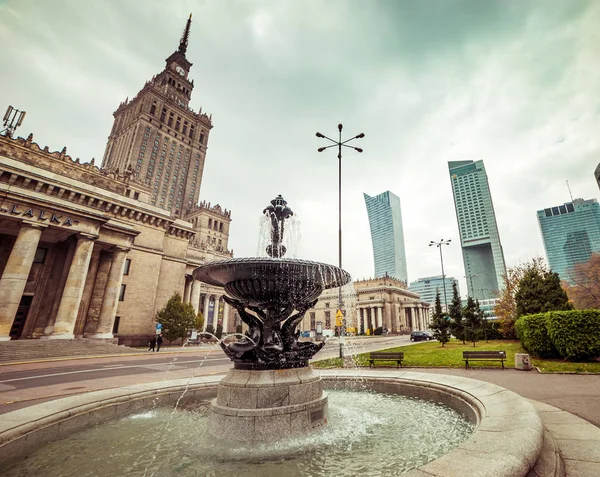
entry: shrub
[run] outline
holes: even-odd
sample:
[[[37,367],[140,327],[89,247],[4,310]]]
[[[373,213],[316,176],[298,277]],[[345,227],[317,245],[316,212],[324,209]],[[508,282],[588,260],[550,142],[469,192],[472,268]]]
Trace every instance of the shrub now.
[[[521,316],[515,323],[516,333],[526,350],[533,355],[542,358],[550,358],[557,357],[559,354],[552,341],[548,333],[548,321],[550,313],[540,313]]]
[[[600,356],[600,310],[576,310],[572,311],[557,311],[549,312],[547,321],[548,333],[552,342],[562,357],[572,361],[584,361],[593,359]]]
[[[215,330],[213,325],[212,324],[208,324],[206,327],[205,332],[210,334],[213,335],[215,334]],[[206,337],[213,338],[212,336],[208,336]]]
[[[383,330],[382,327],[378,327],[374,330],[373,334],[376,335],[382,335]]]

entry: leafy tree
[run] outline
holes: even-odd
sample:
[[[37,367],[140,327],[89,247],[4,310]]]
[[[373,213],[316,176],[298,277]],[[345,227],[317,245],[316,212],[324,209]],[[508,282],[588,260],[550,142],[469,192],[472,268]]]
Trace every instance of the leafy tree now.
[[[467,303],[465,307],[463,312],[464,318],[465,334],[469,335],[469,340],[472,341],[474,347],[476,346],[477,334],[478,329],[481,324],[481,311],[474,301],[472,297],[469,296],[467,299]]]
[[[462,303],[458,291],[456,281],[453,284],[453,297],[450,305],[448,308],[448,313],[450,317],[450,329],[453,335],[457,338],[462,340],[464,345],[466,344],[465,329],[463,317],[462,312]]]
[[[525,272],[522,279],[519,282],[518,289],[515,295],[517,317],[530,314],[542,313],[549,311],[570,310],[572,307],[568,300],[568,297],[565,291],[561,286],[558,274],[547,269],[543,270],[531,269]]]
[[[194,327],[196,316],[192,303],[183,303],[180,294],[176,292],[171,297],[162,309],[157,312],[156,321],[162,324],[162,333],[164,337],[170,341],[180,338],[185,339]]]
[[[527,271],[532,270],[537,270],[540,272],[544,272],[548,270],[542,257],[534,257],[531,261],[522,263],[512,267],[509,267],[503,276],[504,282],[504,286],[500,292],[498,301],[494,310],[495,315],[499,317],[500,331],[505,338],[515,339],[516,335],[514,325],[518,316],[515,296],[519,289],[519,283]]]
[[[594,253],[587,262],[579,263],[573,269],[569,270],[570,283],[563,282],[563,285],[571,302],[576,309],[600,309],[600,254]]]
[[[448,317],[442,312],[442,308],[441,303],[439,290],[438,288],[436,295],[434,310],[430,327],[433,331],[433,335],[435,339],[439,341],[443,347],[450,339],[450,331],[449,333],[450,323]]]

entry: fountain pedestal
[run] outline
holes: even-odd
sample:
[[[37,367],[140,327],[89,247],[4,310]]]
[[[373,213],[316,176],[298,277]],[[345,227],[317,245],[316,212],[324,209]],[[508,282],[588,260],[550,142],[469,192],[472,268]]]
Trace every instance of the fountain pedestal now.
[[[323,385],[320,377],[309,367],[274,370],[246,370],[232,369],[219,385],[217,398],[213,400],[210,409],[211,431],[214,436],[221,439],[258,442],[273,441],[296,434],[301,434],[327,423],[327,396],[323,391]]]

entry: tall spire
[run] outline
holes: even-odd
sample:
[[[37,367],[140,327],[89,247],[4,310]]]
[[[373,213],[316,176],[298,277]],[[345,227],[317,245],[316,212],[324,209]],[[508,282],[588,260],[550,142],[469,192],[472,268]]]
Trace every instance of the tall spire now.
[[[187,48],[191,24],[192,15],[190,12],[190,15],[187,21],[186,26],[182,35],[179,46],[178,51],[184,55],[185,55]]]

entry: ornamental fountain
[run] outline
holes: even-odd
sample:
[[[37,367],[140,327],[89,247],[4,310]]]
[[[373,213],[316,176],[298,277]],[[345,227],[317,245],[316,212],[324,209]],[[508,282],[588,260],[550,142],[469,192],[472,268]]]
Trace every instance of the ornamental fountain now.
[[[244,441],[271,441],[319,427],[327,422],[327,396],[323,391],[322,380],[309,365],[309,360],[323,347],[325,343],[300,342],[297,327],[307,310],[313,307],[324,289],[342,286],[350,281],[350,275],[339,267],[310,261],[284,258],[286,251],[283,241],[286,220],[294,214],[280,194],[263,211],[271,223],[271,241],[266,250],[268,258],[246,258],[217,261],[201,266],[194,271],[194,277],[202,282],[223,287],[228,295],[224,300],[236,309],[248,329],[243,339],[227,344],[220,342],[221,347],[235,365],[219,385],[216,399],[211,402],[211,429],[221,437]]]

